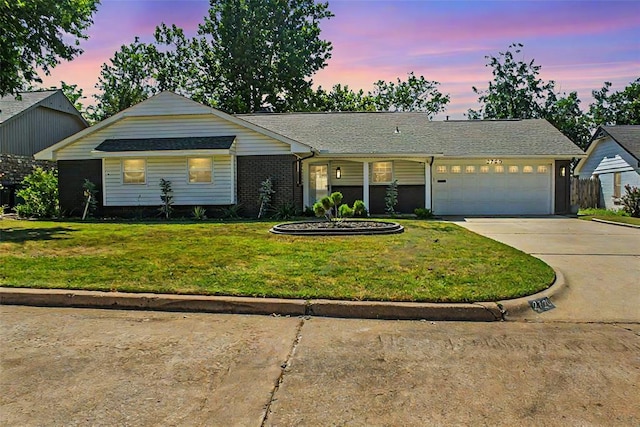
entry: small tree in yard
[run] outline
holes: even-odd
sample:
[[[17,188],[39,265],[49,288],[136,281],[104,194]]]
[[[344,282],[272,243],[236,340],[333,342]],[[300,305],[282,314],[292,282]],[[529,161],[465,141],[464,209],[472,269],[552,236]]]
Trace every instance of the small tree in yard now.
[[[342,202],[343,197],[342,193],[338,192],[334,192],[329,196],[324,197],[313,205],[313,209],[316,216],[320,217],[324,216],[329,221],[340,218],[340,210],[339,208]]]
[[[161,195],[160,197],[163,203],[159,209],[160,213],[165,215],[165,219],[169,219],[173,210],[172,206],[173,202],[173,193],[171,185],[171,181],[163,179],[160,180]]]
[[[96,197],[97,193],[96,185],[86,178],[83,184],[83,195],[85,199],[85,204],[84,211],[82,219],[84,220],[87,216],[91,216],[95,213],[97,206],[97,201]]]
[[[633,186],[625,185],[626,194],[621,197],[621,203],[622,201],[624,211],[633,217],[640,217],[640,188]]]
[[[397,180],[395,180],[389,184],[386,190],[385,203],[385,209],[389,214],[394,215],[396,214],[395,207],[398,203],[398,199]]]
[[[58,216],[60,212],[59,205],[58,184],[57,171],[46,171],[38,167],[22,181],[23,188],[16,193],[17,197],[24,201],[16,206],[16,211],[20,217],[28,217],[49,218]]]
[[[265,217],[266,213],[270,206],[272,196],[275,192],[271,179],[267,178],[261,184],[259,190],[259,201],[260,207],[258,215],[258,219]]]

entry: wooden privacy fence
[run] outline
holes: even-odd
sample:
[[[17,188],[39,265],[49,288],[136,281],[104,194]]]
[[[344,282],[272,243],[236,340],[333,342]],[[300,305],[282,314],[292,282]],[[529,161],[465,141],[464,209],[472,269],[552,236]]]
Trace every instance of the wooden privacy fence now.
[[[578,177],[571,177],[571,205],[579,205],[579,207],[583,209],[588,208],[599,208],[600,200],[600,192],[601,188],[600,181],[597,177],[579,179]]]

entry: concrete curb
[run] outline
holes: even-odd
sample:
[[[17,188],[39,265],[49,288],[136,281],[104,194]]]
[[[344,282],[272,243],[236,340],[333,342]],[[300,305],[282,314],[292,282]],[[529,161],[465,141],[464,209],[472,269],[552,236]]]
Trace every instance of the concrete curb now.
[[[515,299],[499,301],[496,303],[503,309],[503,320],[510,320],[510,317],[519,315],[532,309],[528,301],[545,297],[560,297],[568,288],[564,276],[560,271],[554,269],[555,273],[555,279],[553,284],[548,288],[542,291],[532,295]]]
[[[431,303],[327,300],[323,299],[313,300],[216,296],[180,295],[144,293],[129,293],[75,290],[16,288],[0,288],[0,305],[24,305],[48,307],[61,307],[150,310],[185,312],[200,312],[234,314],[280,315],[289,316],[313,316],[351,318],[408,320],[459,321],[473,321],[488,322],[506,320],[529,309],[528,301],[546,296],[558,295],[565,287],[564,275],[556,270],[556,279],[553,285],[544,291],[527,297],[496,302],[454,303]]]
[[[347,318],[450,321],[502,321],[502,312],[495,302],[479,303],[423,303],[397,302],[312,300],[211,296],[152,294],[148,293],[132,294],[127,293],[75,290],[16,288],[0,288],[0,305],[24,305],[50,307],[61,307],[152,310],[168,311],[222,313],[233,314],[246,314],[338,317]]]
[[[619,222],[604,220],[595,218],[591,218],[592,221],[607,224],[621,226],[625,227],[632,228],[640,229],[639,225],[623,223]]]

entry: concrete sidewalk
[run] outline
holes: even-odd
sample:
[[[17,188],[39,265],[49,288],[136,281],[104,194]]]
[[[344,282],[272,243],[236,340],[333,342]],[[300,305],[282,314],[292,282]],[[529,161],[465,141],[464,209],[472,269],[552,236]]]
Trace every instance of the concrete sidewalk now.
[[[452,221],[474,232],[504,243],[537,257],[565,275],[566,290],[552,300],[557,308],[540,314],[528,309],[511,318],[535,321],[612,322],[640,323],[640,229],[626,227],[562,217],[544,218],[469,218]]]

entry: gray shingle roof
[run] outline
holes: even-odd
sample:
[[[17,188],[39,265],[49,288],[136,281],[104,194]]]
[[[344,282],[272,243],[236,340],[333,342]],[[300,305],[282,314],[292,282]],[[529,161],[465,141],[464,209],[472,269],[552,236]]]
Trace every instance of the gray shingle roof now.
[[[490,156],[532,156],[539,155],[578,156],[585,153],[545,120],[461,121],[430,121],[425,113],[352,113],[307,113],[238,115],[239,118],[297,141],[310,145],[322,153],[334,154],[414,154],[479,157]]]
[[[96,147],[96,151],[111,152],[144,151],[183,150],[229,149],[235,140],[235,136],[216,136],[212,137],[190,137],[168,138],[119,139],[108,139],[104,141]]]
[[[57,92],[54,89],[53,91],[46,91],[26,92],[20,93],[22,100],[16,100],[15,95],[9,95],[0,97],[0,124],[23,111],[40,102]]]
[[[640,125],[618,125],[614,126],[601,126],[601,128],[608,134],[620,145],[637,159],[640,160]]]

